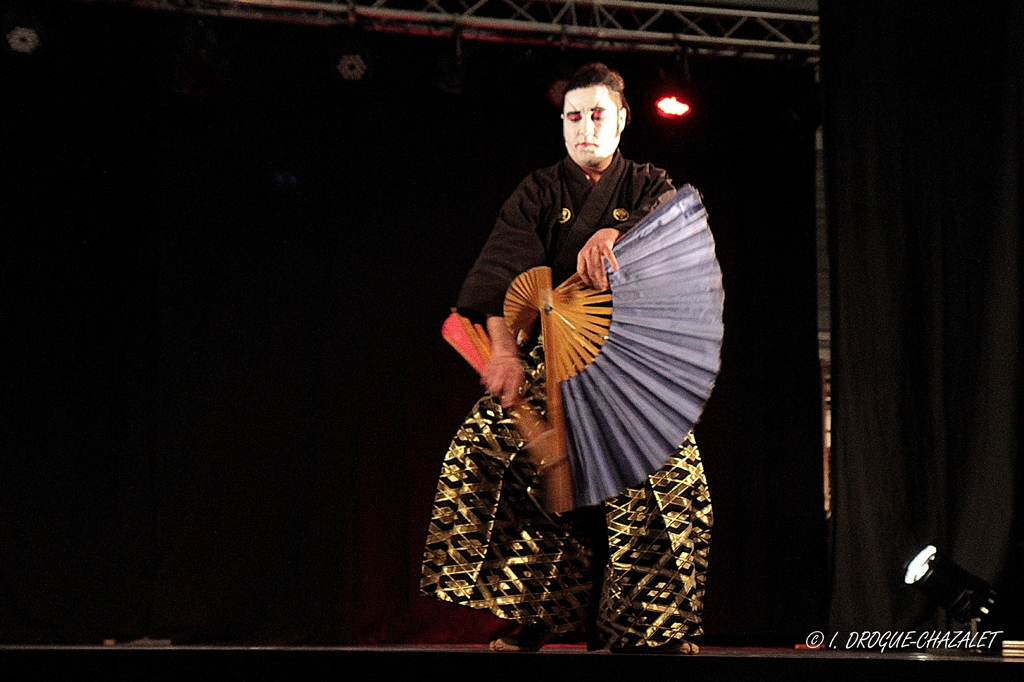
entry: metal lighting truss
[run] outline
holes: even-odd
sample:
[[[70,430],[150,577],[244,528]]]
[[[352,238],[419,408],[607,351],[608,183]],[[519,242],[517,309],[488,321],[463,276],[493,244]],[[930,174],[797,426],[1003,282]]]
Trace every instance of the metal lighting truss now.
[[[627,0],[128,0],[122,3],[144,8],[233,17],[323,25],[347,24],[373,31],[597,50],[664,52],[695,52],[714,55],[774,58],[788,55],[817,63],[819,44],[818,16],[811,14],[784,13]]]

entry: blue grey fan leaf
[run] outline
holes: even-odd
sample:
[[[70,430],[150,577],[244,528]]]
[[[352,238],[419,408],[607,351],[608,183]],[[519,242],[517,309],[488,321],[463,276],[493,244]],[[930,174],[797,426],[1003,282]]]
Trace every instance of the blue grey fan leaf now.
[[[606,341],[597,357],[578,374],[560,384],[577,505],[594,505],[636,485],[663,466],[696,423],[710,394],[720,367],[724,291],[713,238],[699,193],[689,184],[619,240],[614,249],[620,270],[608,272],[612,299],[612,318]]]

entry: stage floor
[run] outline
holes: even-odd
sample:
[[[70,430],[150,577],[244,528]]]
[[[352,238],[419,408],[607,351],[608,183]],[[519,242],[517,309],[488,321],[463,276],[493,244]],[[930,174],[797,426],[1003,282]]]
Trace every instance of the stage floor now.
[[[587,651],[581,646],[548,646],[536,653],[493,653],[483,646],[282,647],[171,646],[120,645],[88,647],[0,646],[0,680],[75,679],[88,673],[109,679],[170,680],[210,679],[279,680],[449,680],[453,682],[539,679],[600,681],[621,680],[708,682],[744,679],[819,680],[888,679],[926,674],[931,682],[975,678],[989,680],[1024,680],[1023,660],[968,653],[922,652],[872,652],[740,647],[703,647],[697,656],[639,654],[629,655]]]

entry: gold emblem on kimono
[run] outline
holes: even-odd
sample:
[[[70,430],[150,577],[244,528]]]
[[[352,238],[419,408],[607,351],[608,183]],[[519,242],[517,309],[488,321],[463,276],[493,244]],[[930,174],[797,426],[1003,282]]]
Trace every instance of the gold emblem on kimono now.
[[[627,220],[629,216],[629,212],[623,208],[615,208],[612,214],[614,219],[620,222]]]
[[[570,209],[563,207],[561,211],[559,219],[559,223],[563,224],[567,222],[571,219],[572,215]]]

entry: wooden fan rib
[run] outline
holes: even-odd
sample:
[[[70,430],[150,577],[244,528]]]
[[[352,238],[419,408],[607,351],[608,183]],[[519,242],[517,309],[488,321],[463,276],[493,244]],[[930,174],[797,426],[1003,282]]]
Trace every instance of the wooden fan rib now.
[[[567,315],[563,314],[559,311],[557,314],[562,325],[578,333],[582,330],[588,329],[599,328],[607,325],[603,325],[604,318],[596,317],[593,318],[585,316]]]
[[[486,332],[481,325],[473,323],[466,318],[460,315],[458,319],[465,333],[485,364],[490,363],[491,353],[491,347],[489,338]]]
[[[558,349],[560,367],[565,373],[565,378],[575,376],[596,358],[605,340],[610,323],[611,308],[608,302],[612,299],[609,291],[597,291],[584,287],[578,275],[574,275],[556,290],[553,303],[559,324]]]
[[[602,345],[605,337],[610,326],[610,319],[597,317],[582,317],[575,319],[569,317],[563,316],[565,324],[568,327],[578,336],[598,346]]]
[[[588,363],[582,348],[575,340],[567,341],[564,348],[567,365],[567,378],[574,376]]]
[[[549,362],[549,372],[548,379],[549,383],[555,383],[563,381],[569,376],[568,368],[571,362],[567,356],[569,346],[564,327],[553,324],[549,324],[549,336],[545,338],[545,356]]]
[[[530,330],[536,322],[539,307],[535,273],[528,271],[513,281],[505,300],[504,313],[506,324],[516,337],[520,332]]]
[[[592,311],[560,308],[557,311],[560,316],[564,318],[569,326],[576,327],[582,327],[590,325],[604,325],[606,326],[610,324],[610,317],[600,314],[594,314]]]
[[[565,326],[574,329],[598,329],[602,328],[607,329],[611,324],[611,317],[606,317],[602,315],[582,314],[576,313],[572,310],[564,311],[559,310],[558,313],[564,320]]]
[[[611,308],[612,295],[609,293],[596,293],[578,299],[580,305],[587,308],[593,308],[604,307]]]
[[[582,300],[571,300],[566,300],[558,301],[555,306],[560,313],[567,315],[573,315],[579,317],[603,317],[611,315],[611,306],[606,304],[594,305]]]
[[[564,306],[596,307],[602,305],[611,306],[612,295],[606,291],[599,292],[589,289],[587,290],[575,290],[564,292],[560,292],[556,299],[559,305]]]
[[[584,336],[576,334],[572,338],[572,347],[581,360],[583,365],[591,363],[600,351],[600,346],[593,343]],[[583,367],[577,366],[577,371]]]
[[[562,345],[561,349],[563,357],[565,361],[566,379],[577,374],[580,369],[586,364],[582,355],[578,337],[571,329],[562,328],[561,341]]]
[[[603,336],[607,331],[610,325],[602,325],[600,321],[594,322],[587,320],[572,320],[563,317],[560,321],[560,324],[572,332],[581,336],[591,336],[596,335]]]
[[[610,327],[610,320],[599,320],[595,321],[589,320],[586,323],[578,327],[579,332],[587,337],[593,339],[600,346]]]
[[[565,360],[567,371],[567,376],[574,376],[595,358],[600,349],[575,330],[560,326],[559,341],[559,352]]]

